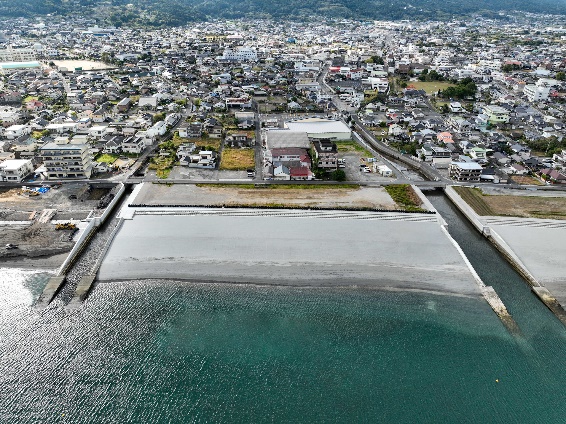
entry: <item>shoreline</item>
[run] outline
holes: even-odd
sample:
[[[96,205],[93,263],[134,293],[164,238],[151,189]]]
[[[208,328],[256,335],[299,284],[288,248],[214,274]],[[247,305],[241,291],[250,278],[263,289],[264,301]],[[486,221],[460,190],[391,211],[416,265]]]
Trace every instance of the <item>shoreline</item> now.
[[[35,256],[21,255],[10,257],[4,257],[0,258],[0,268],[42,270],[47,272],[52,271],[57,271],[57,270],[68,256],[70,250],[66,252]]]
[[[460,293],[449,291],[424,289],[416,287],[388,286],[378,286],[374,284],[361,284],[358,282],[355,284],[331,284],[327,285],[323,284],[319,285],[299,284],[275,282],[271,283],[267,282],[234,282],[215,280],[210,280],[183,278],[156,278],[148,277],[146,278],[116,279],[114,280],[96,280],[95,286],[101,284],[129,283],[138,282],[153,284],[160,284],[164,281],[170,283],[204,286],[212,286],[216,285],[223,286],[239,287],[274,288],[287,289],[285,288],[316,290],[324,290],[328,289],[382,291],[395,292],[403,292],[425,294],[482,300],[483,302],[483,296],[480,294],[472,294]]]

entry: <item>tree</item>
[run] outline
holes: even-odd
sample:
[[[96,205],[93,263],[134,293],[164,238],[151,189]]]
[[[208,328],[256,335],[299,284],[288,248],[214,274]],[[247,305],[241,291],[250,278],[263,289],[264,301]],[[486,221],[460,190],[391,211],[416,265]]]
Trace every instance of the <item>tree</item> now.
[[[561,71],[562,72],[557,72],[557,73],[555,78],[560,81],[562,81],[566,80],[566,73]]]
[[[382,65],[384,65],[384,61],[382,57],[377,55],[373,55],[367,61],[368,63],[372,63]]]
[[[333,171],[331,176],[333,180],[338,181],[344,181],[346,180],[346,176],[345,172],[341,169],[336,169],[338,170]]]

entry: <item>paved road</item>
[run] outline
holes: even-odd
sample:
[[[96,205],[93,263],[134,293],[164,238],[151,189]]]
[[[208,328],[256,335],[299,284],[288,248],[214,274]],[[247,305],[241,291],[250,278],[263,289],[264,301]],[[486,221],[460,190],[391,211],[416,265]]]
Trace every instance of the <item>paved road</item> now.
[[[257,179],[262,180],[263,178],[263,156],[261,138],[261,121],[259,113],[256,112],[254,117],[255,121],[255,170]]]
[[[356,125],[356,129],[365,139],[374,148],[381,154],[401,161],[408,166],[418,170],[431,180],[436,181],[441,181],[447,183],[451,183],[451,180],[448,180],[441,175],[436,169],[423,162],[417,161],[409,156],[400,153],[379,140],[369,131],[363,125],[356,114],[352,114],[352,120]]]

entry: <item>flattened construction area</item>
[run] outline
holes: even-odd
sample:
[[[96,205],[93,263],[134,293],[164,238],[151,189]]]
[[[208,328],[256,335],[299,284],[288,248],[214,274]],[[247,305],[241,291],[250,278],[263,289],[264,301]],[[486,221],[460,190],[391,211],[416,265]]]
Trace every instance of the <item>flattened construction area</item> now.
[[[399,208],[382,187],[330,186],[269,186],[265,188],[254,188],[254,184],[242,185],[202,185],[180,184],[171,185],[151,184],[145,183],[132,203],[150,205],[231,206],[249,205],[254,206],[270,206],[274,207],[291,206],[338,208],[366,208],[395,210]]]

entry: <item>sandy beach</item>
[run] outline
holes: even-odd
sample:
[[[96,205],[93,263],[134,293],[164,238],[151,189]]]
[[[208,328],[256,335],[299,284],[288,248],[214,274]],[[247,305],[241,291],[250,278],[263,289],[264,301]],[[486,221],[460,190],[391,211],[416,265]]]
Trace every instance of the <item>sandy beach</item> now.
[[[416,222],[414,214],[403,216],[371,214],[349,218],[344,216],[334,219],[318,216],[289,217],[281,210],[281,216],[237,216],[237,211],[215,215],[207,214],[161,216],[157,215],[137,215],[131,220],[127,220],[114,240],[103,262],[98,276],[100,280],[122,280],[144,278],[159,278],[263,284],[321,286],[350,285],[397,288],[406,288],[474,295],[479,295],[479,288],[470,271],[457,250],[442,230],[434,215],[421,215],[422,220]]]

